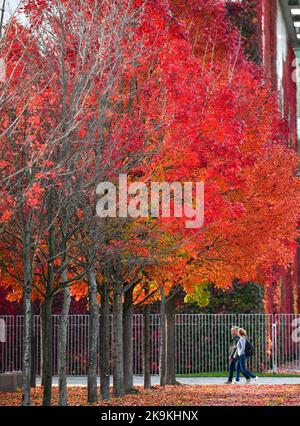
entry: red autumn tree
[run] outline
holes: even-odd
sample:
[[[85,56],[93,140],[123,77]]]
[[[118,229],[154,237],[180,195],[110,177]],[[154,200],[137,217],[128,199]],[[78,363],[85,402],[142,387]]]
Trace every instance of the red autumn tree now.
[[[30,25],[29,30],[16,23],[8,27],[2,50],[8,62],[8,79],[4,84],[0,123],[1,165],[5,184],[1,207],[4,230],[1,249],[7,264],[2,273],[16,274],[15,287],[20,276],[26,301],[24,383],[30,370],[29,323],[31,297],[39,294],[44,302],[46,336],[51,337],[51,304],[54,293],[68,289],[82,272],[84,279],[72,292],[89,295],[91,319],[89,378],[89,401],[97,399],[96,372],[98,309],[98,289],[101,294],[101,309],[108,311],[109,291],[113,296],[114,334],[114,392],[120,396],[124,394],[122,295],[133,285],[151,283],[161,290],[162,299],[174,285],[182,284],[187,292],[192,293],[196,286],[209,282],[224,288],[230,286],[233,279],[254,280],[266,283],[272,264],[287,266],[292,258],[299,208],[299,196],[295,154],[285,147],[286,134],[275,97],[260,68],[247,62],[241,49],[239,34],[227,24],[223,2],[203,1],[147,1],[105,2],[106,8],[100,8],[97,1],[73,2],[58,0],[26,2],[26,11]],[[127,173],[130,181],[205,182],[205,222],[202,228],[186,229],[186,217],[99,220],[95,213],[95,186],[107,180],[116,184],[119,173]],[[51,404],[51,356],[46,347],[51,348],[51,340],[46,340],[44,404]],[[66,384],[62,365],[60,402],[66,404]],[[24,405],[29,403],[28,382],[24,389]],[[106,375],[105,397],[109,397],[109,382]],[[61,320],[62,342],[67,337]],[[101,370],[107,372],[107,356]],[[71,293],[66,290],[66,308]],[[107,331],[107,322],[100,328]]]

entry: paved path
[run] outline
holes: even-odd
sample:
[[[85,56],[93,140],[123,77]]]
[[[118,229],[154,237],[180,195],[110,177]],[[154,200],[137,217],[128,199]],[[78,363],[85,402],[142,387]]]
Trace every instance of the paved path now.
[[[193,378],[187,377],[185,378],[181,377],[177,380],[183,384],[192,385],[223,385],[227,378],[213,377],[199,377]],[[300,376],[296,378],[275,378],[277,377],[266,378],[264,377],[259,379],[255,384],[260,385],[289,385],[296,384],[300,385]],[[87,386],[87,376],[69,376],[68,379],[68,386]],[[143,386],[143,376],[136,375],[134,378],[134,386]],[[151,376],[151,382],[153,386],[159,384],[159,376],[155,375],[156,376]],[[58,378],[54,376],[53,381],[53,385],[58,386]],[[37,383],[39,386],[40,382],[40,378],[38,378]],[[241,379],[241,384],[245,383],[244,379]],[[112,383],[112,377],[111,379],[111,385]],[[98,383],[99,385],[99,378]]]

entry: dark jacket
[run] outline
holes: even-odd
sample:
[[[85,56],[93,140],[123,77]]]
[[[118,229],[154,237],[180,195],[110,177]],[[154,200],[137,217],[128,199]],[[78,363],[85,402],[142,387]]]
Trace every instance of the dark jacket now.
[[[236,350],[236,346],[238,343],[240,338],[239,336],[235,336],[231,339],[230,352],[230,357],[233,358]]]

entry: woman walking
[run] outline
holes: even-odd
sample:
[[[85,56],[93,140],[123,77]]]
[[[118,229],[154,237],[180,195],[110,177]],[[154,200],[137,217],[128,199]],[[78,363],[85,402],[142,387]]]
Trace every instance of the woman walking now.
[[[254,381],[258,380],[258,377],[246,368],[246,353],[247,335],[246,331],[244,329],[240,328],[238,332],[238,335],[240,338],[237,344],[236,349],[234,356],[237,360],[237,367],[243,375],[244,375],[246,379],[246,383],[250,383],[252,380]],[[236,383],[239,383],[239,378],[237,377]]]

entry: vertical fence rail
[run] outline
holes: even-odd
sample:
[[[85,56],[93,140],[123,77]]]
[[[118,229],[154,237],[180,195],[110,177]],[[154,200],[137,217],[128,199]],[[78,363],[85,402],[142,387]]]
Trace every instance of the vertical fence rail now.
[[[277,372],[286,371],[300,371],[300,315],[284,314],[271,315],[259,314],[176,314],[175,319],[175,362],[177,374],[195,374],[221,372],[227,370],[228,364],[228,353],[230,338],[230,329],[232,325],[237,325],[246,329],[255,349],[254,355],[249,362],[249,367],[258,372],[269,371]],[[67,375],[87,375],[88,351],[89,319],[88,315],[70,315],[67,324]],[[22,369],[22,358],[23,316],[4,316],[0,315],[0,319],[4,321],[6,326],[6,342],[0,342],[0,372]],[[143,315],[133,315],[133,366],[134,374],[143,374],[143,338],[144,328]],[[159,315],[153,314],[150,319],[151,374],[159,374],[159,355],[160,321]],[[39,376],[42,368],[41,353],[41,342],[42,338],[40,317],[35,315],[33,326],[35,334],[36,371]],[[57,353],[59,334],[59,316],[54,315],[52,319],[53,323],[53,374],[58,375]],[[112,316],[110,316],[110,343],[112,343]],[[112,348],[110,348],[110,368],[112,372]],[[99,340],[99,353],[102,346]]]
[[[277,373],[277,325],[275,321],[273,321],[272,328],[272,369],[273,373]]]

